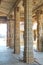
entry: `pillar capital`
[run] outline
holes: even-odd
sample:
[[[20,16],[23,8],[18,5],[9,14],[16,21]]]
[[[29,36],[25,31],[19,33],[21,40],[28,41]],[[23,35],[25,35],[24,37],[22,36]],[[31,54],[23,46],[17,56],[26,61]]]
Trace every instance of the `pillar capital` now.
[[[35,14],[38,15],[42,14],[43,12],[42,10],[36,10]]]

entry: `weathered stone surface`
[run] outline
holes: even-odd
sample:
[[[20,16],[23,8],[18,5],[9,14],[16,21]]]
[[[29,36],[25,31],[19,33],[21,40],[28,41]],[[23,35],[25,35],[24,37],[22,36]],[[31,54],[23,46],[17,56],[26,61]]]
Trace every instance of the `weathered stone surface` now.
[[[17,55],[18,54],[20,53],[20,12],[16,10],[15,13],[15,17],[16,15],[15,20],[15,36],[14,41],[15,39],[14,48],[15,46],[14,51]]]
[[[25,44],[24,42],[24,48],[25,46],[24,51],[24,61],[28,63],[30,63],[34,62],[33,55],[33,42],[32,35],[33,37],[32,32],[32,0],[26,0],[25,4],[24,2],[25,6],[24,4],[25,8],[25,27],[24,36],[25,34],[24,40]]]

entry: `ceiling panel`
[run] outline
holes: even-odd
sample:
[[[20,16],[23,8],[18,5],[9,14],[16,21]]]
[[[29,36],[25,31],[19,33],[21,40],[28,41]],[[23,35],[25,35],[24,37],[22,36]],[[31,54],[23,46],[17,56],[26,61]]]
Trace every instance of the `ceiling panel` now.
[[[7,14],[8,14],[10,10],[16,1],[17,0],[1,0],[0,8],[0,12]]]
[[[33,0],[33,9],[37,8],[39,6],[43,3],[43,0]]]

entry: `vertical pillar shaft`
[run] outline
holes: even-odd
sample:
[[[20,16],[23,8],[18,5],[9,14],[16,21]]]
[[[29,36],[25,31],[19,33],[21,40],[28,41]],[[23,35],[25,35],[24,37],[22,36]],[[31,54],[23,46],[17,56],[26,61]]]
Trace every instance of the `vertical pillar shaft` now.
[[[39,17],[37,13],[37,48],[39,52]]]
[[[43,53],[43,10],[41,16],[40,14],[41,20],[40,18],[41,24],[41,34],[40,32],[41,36],[40,41],[41,50]]]
[[[42,25],[41,18],[38,18],[41,16],[42,12],[42,10],[38,10],[36,14],[37,18],[37,47],[38,51],[43,52],[43,32],[40,32],[41,28],[40,22]],[[41,37],[40,35],[41,33]],[[40,20],[40,21],[39,22],[39,20]]]
[[[32,0],[24,0],[25,4],[24,2],[24,6],[25,10],[24,9],[25,13],[25,20],[24,24],[25,22],[24,27],[25,25],[24,29],[25,27],[24,34],[24,61],[28,63],[30,63],[34,62],[33,55],[33,40],[32,36],[33,38],[32,31]]]
[[[10,24],[8,20],[7,25],[7,46],[10,46]]]
[[[15,32],[14,37],[15,35],[14,39],[15,41],[14,45],[15,49],[14,47],[14,53],[19,54],[20,52],[20,12],[16,10],[15,15],[16,16],[15,19],[15,26],[14,24],[15,28]]]
[[[14,23],[13,19],[9,21],[11,22],[9,23],[10,27],[10,31],[8,32],[10,32],[9,37],[10,35],[10,48],[13,48],[14,46]]]
[[[39,19],[40,15],[40,9],[38,12],[38,9],[36,13],[37,19],[37,50],[40,51],[41,51],[41,47],[40,38],[40,23]]]

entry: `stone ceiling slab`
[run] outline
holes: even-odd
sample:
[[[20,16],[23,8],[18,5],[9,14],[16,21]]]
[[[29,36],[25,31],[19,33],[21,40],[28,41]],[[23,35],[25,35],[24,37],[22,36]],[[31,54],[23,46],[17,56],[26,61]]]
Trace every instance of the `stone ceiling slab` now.
[[[17,0],[1,0],[0,7],[0,12],[2,12],[8,14],[10,10],[13,6],[16,1]]]

